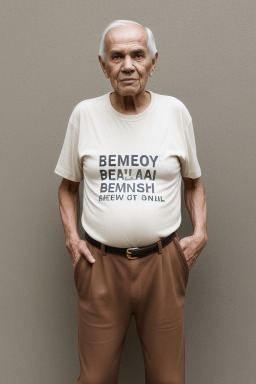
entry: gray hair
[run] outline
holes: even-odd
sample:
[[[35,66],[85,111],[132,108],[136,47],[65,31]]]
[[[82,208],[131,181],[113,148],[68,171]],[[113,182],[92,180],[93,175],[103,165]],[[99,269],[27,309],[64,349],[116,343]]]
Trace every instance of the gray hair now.
[[[146,31],[148,42],[148,46],[151,58],[152,59],[153,59],[157,51],[155,42],[154,37],[152,32],[148,27],[144,27],[140,24],[136,22],[129,20],[115,20],[108,25],[103,32],[102,35],[100,43],[99,53],[104,63],[106,58],[105,45],[105,38],[107,34],[112,28],[123,27],[127,25],[128,23],[132,23],[137,25],[141,27]]]

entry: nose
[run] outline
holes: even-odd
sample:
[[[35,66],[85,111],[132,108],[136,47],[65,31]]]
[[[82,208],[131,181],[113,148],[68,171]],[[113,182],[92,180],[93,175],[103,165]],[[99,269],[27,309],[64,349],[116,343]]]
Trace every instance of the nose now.
[[[122,70],[125,72],[130,72],[134,70],[133,62],[130,56],[128,55],[126,56],[125,57],[123,63]]]

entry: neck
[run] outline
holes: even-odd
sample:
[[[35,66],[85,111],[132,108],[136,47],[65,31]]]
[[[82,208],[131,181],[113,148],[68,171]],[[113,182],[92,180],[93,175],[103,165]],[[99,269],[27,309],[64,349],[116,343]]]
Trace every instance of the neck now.
[[[151,100],[151,96],[149,92],[145,91],[143,91],[139,93],[134,96],[122,96],[115,91],[114,92],[110,94],[110,101],[113,107],[114,108],[119,112],[125,114],[137,114],[143,112],[149,105]]]

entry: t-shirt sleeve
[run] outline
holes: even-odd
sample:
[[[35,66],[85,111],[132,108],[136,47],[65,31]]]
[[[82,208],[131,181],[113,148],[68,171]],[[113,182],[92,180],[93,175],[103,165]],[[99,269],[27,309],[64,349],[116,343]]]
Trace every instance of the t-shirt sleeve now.
[[[76,116],[76,106],[71,114],[68,124],[63,145],[54,173],[67,179],[72,181],[79,182],[83,179],[83,169],[81,160],[79,157],[79,148],[78,150],[79,142],[79,133],[78,120]]]
[[[183,115],[185,150],[186,154],[184,158],[181,158],[181,173],[183,177],[192,178],[197,178],[201,176],[201,170],[197,156],[197,154],[195,138],[192,119],[190,114],[186,107],[183,110]]]

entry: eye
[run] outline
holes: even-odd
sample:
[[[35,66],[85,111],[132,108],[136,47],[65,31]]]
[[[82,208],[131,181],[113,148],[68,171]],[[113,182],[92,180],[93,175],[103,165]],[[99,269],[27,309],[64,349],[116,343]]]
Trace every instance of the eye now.
[[[142,52],[138,52],[134,54],[134,59],[136,60],[140,60],[144,58],[144,56]]]

